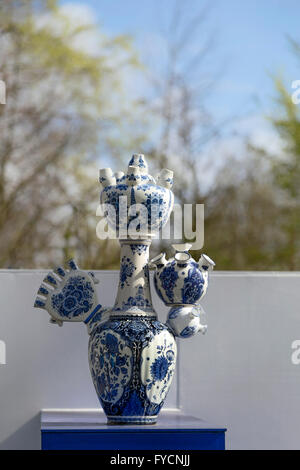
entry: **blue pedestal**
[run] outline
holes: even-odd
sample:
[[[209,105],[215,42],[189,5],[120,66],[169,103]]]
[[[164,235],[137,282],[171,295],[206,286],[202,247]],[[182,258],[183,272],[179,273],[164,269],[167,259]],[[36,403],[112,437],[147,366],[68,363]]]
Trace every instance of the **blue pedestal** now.
[[[74,412],[63,413],[47,411],[42,413],[41,431],[42,435],[42,450],[171,450],[225,450],[225,436],[226,428],[213,426],[198,418],[167,411],[161,412],[156,425],[107,425],[104,415],[98,412]]]

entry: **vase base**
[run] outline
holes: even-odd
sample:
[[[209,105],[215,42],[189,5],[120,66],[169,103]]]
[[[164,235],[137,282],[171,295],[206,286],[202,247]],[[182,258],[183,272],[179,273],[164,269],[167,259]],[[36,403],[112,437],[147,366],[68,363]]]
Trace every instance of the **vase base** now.
[[[111,425],[118,424],[156,424],[157,419],[157,415],[155,416],[108,416],[107,419],[107,424]]]

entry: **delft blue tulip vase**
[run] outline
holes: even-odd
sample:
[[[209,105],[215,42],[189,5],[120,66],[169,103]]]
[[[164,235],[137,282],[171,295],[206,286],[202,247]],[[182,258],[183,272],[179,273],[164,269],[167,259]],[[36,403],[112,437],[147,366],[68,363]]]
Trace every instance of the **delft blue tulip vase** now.
[[[174,197],[171,190],[173,183],[173,172],[164,168],[155,180],[148,172],[147,164],[143,155],[135,154],[130,160],[126,174],[122,172],[113,173],[110,168],[100,170],[100,181],[101,187],[100,200],[103,214],[108,225],[119,238],[121,249],[119,284],[114,307],[106,307],[99,303],[96,288],[97,280],[94,273],[80,270],[74,260],[70,260],[67,268],[59,267],[48,273],[39,288],[34,306],[46,310],[50,315],[50,322],[60,326],[65,322],[85,322],[89,336],[88,354],[90,370],[97,395],[107,417],[108,423],[145,424],[155,423],[171,385],[176,363],[176,338],[187,338],[206,330],[206,325],[202,325],[200,319],[201,308],[199,301],[206,293],[208,282],[208,274],[215,264],[204,254],[197,263],[189,254],[190,244],[173,245],[175,253],[172,259],[166,260],[164,252],[149,261],[149,247],[153,236],[168,220],[173,207]],[[154,270],[153,279],[156,292],[165,305],[170,307],[166,325],[160,322],[152,305],[149,270]]]

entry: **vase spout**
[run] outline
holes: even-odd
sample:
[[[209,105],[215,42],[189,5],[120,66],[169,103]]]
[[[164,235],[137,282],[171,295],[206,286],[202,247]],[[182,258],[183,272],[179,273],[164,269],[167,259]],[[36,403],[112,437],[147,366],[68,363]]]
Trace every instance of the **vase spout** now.
[[[165,267],[168,262],[166,258],[166,254],[162,252],[149,261],[149,265],[148,265],[150,269],[155,269],[155,270]]]
[[[168,189],[171,189],[173,185],[173,175],[174,175],[173,171],[172,171],[168,169],[162,169],[158,175],[156,180],[159,185],[164,187]]]
[[[215,265],[214,261],[206,255],[204,254],[202,254],[199,259],[198,264],[201,271],[211,271],[214,269]]]
[[[99,181],[103,187],[114,186],[116,185],[116,178],[113,173],[111,168],[104,168],[99,170]]]

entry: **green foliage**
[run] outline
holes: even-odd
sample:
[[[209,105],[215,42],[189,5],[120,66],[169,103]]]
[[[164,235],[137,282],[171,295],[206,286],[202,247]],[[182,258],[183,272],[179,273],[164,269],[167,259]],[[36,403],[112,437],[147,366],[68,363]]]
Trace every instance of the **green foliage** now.
[[[279,203],[280,226],[283,233],[283,242],[280,247],[278,254],[279,259],[287,265],[289,269],[300,269],[300,111],[299,106],[295,105],[292,100],[289,92],[284,86],[281,80],[277,79],[275,83],[278,96],[277,103],[279,108],[278,113],[272,120],[273,125],[279,134],[283,142],[283,154],[274,160],[272,164],[272,171],[274,178],[276,184],[281,191]],[[294,50],[300,59],[300,47],[295,43],[293,43]]]
[[[62,262],[65,257],[82,253],[81,266],[90,268],[105,267],[107,260],[101,251],[105,244],[96,239],[95,231],[97,220],[95,213],[98,196],[98,166],[104,166],[102,159],[119,161],[129,144],[134,145],[132,116],[136,111],[135,103],[125,98],[124,77],[127,72],[136,70],[137,59],[128,37],[107,38],[95,25],[79,23],[63,14],[56,1],[14,0],[0,3],[0,77],[7,84],[7,105],[0,105],[0,128],[1,134],[0,159],[0,267],[41,267]],[[82,45],[87,34],[92,34],[97,47],[92,53]],[[119,250],[112,248],[112,263]],[[142,140],[142,136],[134,130],[136,138]],[[97,168],[92,163],[99,156]],[[87,172],[87,168],[93,168],[93,174]]]
[[[266,151],[248,145],[247,158],[230,160],[226,162],[215,182],[215,187],[206,196],[205,251],[211,252],[217,261],[218,269],[265,270],[300,270],[300,108],[293,103],[291,94],[285,87],[281,79],[274,79],[276,94],[276,108],[270,120],[282,143],[277,156]]]
[[[108,38],[93,24],[79,23],[63,14],[56,0],[14,0],[0,3],[0,78],[7,84],[7,105],[0,105],[0,267],[45,267],[75,257],[82,268],[95,269],[118,268],[119,246],[111,240],[101,241],[96,238],[96,212],[99,195],[97,176],[99,167],[112,166],[116,171],[128,158],[128,153],[144,149],[157,169],[167,166],[175,170],[175,193],[179,202],[205,203],[205,245],[203,249],[217,262],[217,269],[240,270],[300,269],[300,107],[293,104],[290,93],[280,79],[275,79],[276,109],[270,119],[283,144],[277,156],[245,144],[245,155],[229,157],[215,174],[214,184],[203,190],[202,181],[206,179],[207,165],[198,157],[205,153],[205,144],[219,133],[217,126],[210,121],[199,91],[195,94],[194,84],[181,66],[180,57],[184,61],[189,37],[177,44],[176,37],[171,52],[180,48],[180,54],[170,58],[166,73],[153,78],[157,90],[154,107],[146,98],[134,102],[126,92],[126,78],[142,70],[129,37],[121,36]],[[84,37],[93,34],[98,47],[92,52],[83,47]],[[201,77],[201,51],[196,65],[197,77]],[[300,46],[291,40],[294,53],[300,58]]]
[[[281,80],[277,79],[275,83],[278,94],[277,103],[279,107],[279,116],[272,119],[273,124],[282,139],[284,143],[284,158],[276,159],[273,163],[273,170],[278,186],[284,190],[288,196],[299,201],[300,193],[300,110],[298,106],[293,103],[290,92],[284,86]]]

